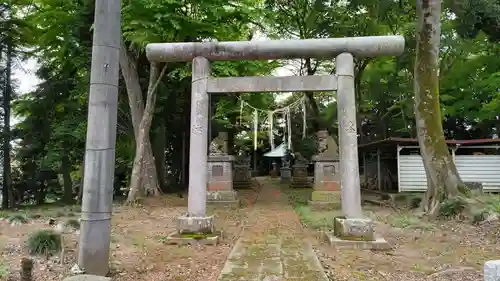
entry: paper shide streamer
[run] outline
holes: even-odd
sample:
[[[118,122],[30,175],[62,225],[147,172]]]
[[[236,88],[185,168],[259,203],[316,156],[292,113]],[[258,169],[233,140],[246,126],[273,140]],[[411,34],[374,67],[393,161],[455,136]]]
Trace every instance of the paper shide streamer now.
[[[306,100],[304,96],[294,102],[282,108],[277,109],[273,110],[266,110],[257,108],[252,106],[240,98],[238,98],[240,101],[240,126],[242,123],[243,117],[243,111],[246,106],[253,110],[253,142],[254,150],[257,150],[258,144],[259,115],[260,112],[267,114],[267,120],[269,124],[268,129],[268,135],[271,149],[275,149],[274,134],[274,123],[275,115],[281,114],[283,119],[285,123],[284,130],[284,139],[286,140],[288,149],[292,150],[291,149],[292,140],[291,138],[292,134],[291,133],[292,129],[291,124],[291,113],[295,111],[302,110],[302,138],[304,139],[306,136],[307,125],[306,123],[307,119],[306,106]]]
[[[273,150],[275,149],[274,138],[274,134],[273,130],[274,120],[273,115],[274,117],[274,111],[269,111],[268,113],[269,131],[269,140],[272,151]]]

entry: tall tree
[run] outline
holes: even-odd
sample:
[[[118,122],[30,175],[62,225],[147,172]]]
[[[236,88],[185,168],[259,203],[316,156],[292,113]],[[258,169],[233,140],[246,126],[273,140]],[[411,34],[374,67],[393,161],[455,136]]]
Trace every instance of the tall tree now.
[[[14,202],[8,202],[13,200],[11,170],[11,144],[10,146],[11,136],[10,120],[11,114],[11,102],[14,91],[13,75],[14,67],[14,62],[19,58],[21,42],[23,40],[22,35],[25,28],[25,22],[19,16],[19,8],[21,0],[11,0],[0,4],[0,73],[3,77],[0,81],[4,84],[0,87],[3,91],[3,117],[2,147],[3,163],[2,162],[3,169],[2,176],[3,180],[2,193],[2,207],[7,208]]]
[[[441,10],[441,0],[417,0],[417,23],[416,38],[417,42],[415,68],[414,70],[415,112],[417,131],[419,143],[427,178],[428,187],[423,205],[424,211],[431,216],[437,216],[440,204],[446,198],[459,196],[461,191],[466,190],[450,154],[444,136],[440,109],[439,90],[439,57],[441,28],[440,24]]]
[[[138,132],[136,136],[136,153],[133,164],[131,180],[129,192],[127,199],[129,203],[133,202],[137,197],[137,193],[140,189],[141,177],[143,181],[153,176],[157,178],[156,164],[152,156],[152,150],[149,155],[146,149],[147,148],[151,149],[151,144],[149,135],[154,113],[156,101],[156,89],[161,80],[162,79],[166,69],[166,65],[164,66],[162,71],[160,72],[157,63],[151,63],[150,76],[145,108],[138,127]],[[152,167],[156,169],[149,174],[145,163]],[[159,191],[159,186],[153,186],[155,192]],[[152,160],[152,163],[147,162]]]
[[[147,113],[149,116],[150,112],[145,113],[145,108],[138,70],[137,60],[127,48],[125,42],[121,39],[120,66],[121,70],[126,86],[130,109],[132,125],[137,148],[141,148],[141,150],[136,150],[136,158],[139,161],[134,161],[130,185],[127,202],[133,202],[139,195],[146,195],[149,193],[157,195],[159,194],[158,174],[156,170],[156,165],[153,154],[151,143],[149,136],[149,130],[141,135],[141,123]],[[157,81],[150,81],[150,85],[155,83]],[[149,108],[152,111],[154,111],[154,106]],[[148,88],[147,96],[151,89]],[[154,90],[151,94],[155,95]]]
[[[493,42],[500,42],[500,0],[447,0],[445,3],[457,17],[457,27],[458,31],[462,36],[469,37],[475,37],[482,30],[489,38]]]

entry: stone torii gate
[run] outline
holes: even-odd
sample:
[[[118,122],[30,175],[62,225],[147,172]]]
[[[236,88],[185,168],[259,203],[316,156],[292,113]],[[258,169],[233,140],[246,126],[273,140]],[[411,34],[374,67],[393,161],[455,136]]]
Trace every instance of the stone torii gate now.
[[[155,43],[146,45],[146,53],[149,60],[157,62],[192,62],[191,124],[190,133],[188,214],[179,218],[178,225],[180,233],[184,230],[205,232],[213,229],[213,217],[206,215],[207,175],[207,152],[208,138],[209,94],[265,92],[337,91],[337,104],[338,108],[341,186],[341,202],[343,215],[349,219],[362,219],[357,140],[354,77],[354,57],[399,56],[404,50],[404,38],[400,36],[369,36],[367,37],[287,40],[181,43]],[[210,61],[293,59],[299,58],[336,59],[336,75],[272,77],[234,77],[214,78],[210,77]]]

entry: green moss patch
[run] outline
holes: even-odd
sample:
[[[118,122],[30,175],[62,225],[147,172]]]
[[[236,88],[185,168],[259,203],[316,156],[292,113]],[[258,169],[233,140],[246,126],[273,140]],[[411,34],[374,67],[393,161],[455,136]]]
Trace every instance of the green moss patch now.
[[[184,234],[179,234],[178,238],[189,238],[193,239],[198,240],[204,239],[211,238],[219,236],[219,233],[182,233]]]

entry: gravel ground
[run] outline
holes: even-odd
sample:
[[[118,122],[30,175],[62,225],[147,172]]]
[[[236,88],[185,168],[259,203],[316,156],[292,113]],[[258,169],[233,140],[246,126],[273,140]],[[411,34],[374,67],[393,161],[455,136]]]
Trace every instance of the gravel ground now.
[[[451,221],[431,222],[419,221],[416,217],[412,217],[411,223],[401,226],[397,218],[403,216],[407,218],[413,216],[409,214],[396,214],[387,209],[369,207],[374,219],[378,219],[377,230],[393,247],[393,251],[379,252],[364,250],[338,250],[328,245],[320,238],[316,239],[315,250],[324,268],[331,280],[339,281],[386,280],[396,281],[400,280],[429,281],[473,281],[483,280],[483,263],[488,260],[497,259],[500,251],[500,224],[496,222],[488,222],[478,226],[464,221]],[[310,230],[313,234],[317,230]]]
[[[174,218],[186,211],[187,199],[182,199],[171,196],[148,200],[140,207],[134,207],[116,206],[113,214],[111,242],[111,268],[113,280],[122,281],[135,280],[153,281],[157,280],[168,281],[215,281],[219,274],[234,243],[240,234],[247,211],[247,206],[240,209],[209,208],[209,212],[216,216],[216,228],[224,231],[223,240],[218,246],[183,246],[167,245],[163,243],[166,236],[175,230]],[[11,274],[17,274],[20,264],[20,259],[26,255],[26,250],[23,245],[29,233],[42,228],[52,228],[48,224],[48,219],[58,213],[57,221],[63,221],[69,218],[60,214],[70,212],[64,209],[31,210],[25,215],[32,216],[35,212],[40,219],[32,219],[26,224],[11,227],[5,220],[0,226],[0,280],[4,280],[8,268]],[[64,262],[61,264],[59,255],[51,257],[47,260],[37,257],[33,257],[35,263],[34,276],[36,281],[59,280],[70,274],[70,268],[75,264],[78,237],[78,233],[64,235],[65,247]],[[251,204],[256,192],[251,190],[238,192],[244,205]],[[78,218],[78,212],[71,213],[74,218]]]

